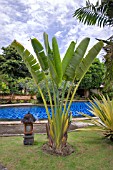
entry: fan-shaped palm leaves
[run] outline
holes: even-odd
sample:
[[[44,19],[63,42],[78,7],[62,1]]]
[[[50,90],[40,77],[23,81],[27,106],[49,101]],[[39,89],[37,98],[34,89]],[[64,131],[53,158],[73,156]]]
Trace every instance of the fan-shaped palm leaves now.
[[[89,38],[85,38],[75,49],[76,43],[73,41],[71,42],[64,57],[62,61],[61,60],[58,46],[57,41],[55,37],[53,37],[52,42],[52,50],[50,47],[48,40],[48,36],[45,32],[44,35],[44,40],[46,52],[45,54],[44,49],[40,42],[35,38],[31,40],[32,45],[36,54],[37,58],[30,54],[31,53],[27,50],[19,43],[15,40],[12,44],[17,50],[22,57],[30,72],[38,88],[43,100],[48,118],[47,132],[49,140],[49,145],[53,148],[60,151],[61,153],[62,148],[66,143],[67,139],[67,135],[66,134],[68,129],[69,123],[69,117],[68,119],[71,104],[77,89],[82,79],[89,68],[95,57],[96,57],[103,46],[103,42],[99,42],[91,48],[89,52],[85,55],[89,42]],[[52,113],[52,116],[50,116],[50,112],[47,106],[47,105],[43,92],[40,87],[40,81],[44,81],[46,86],[50,102],[51,109]],[[72,85],[70,87],[67,96],[65,104],[63,108],[63,104],[65,93],[66,85],[68,81],[70,81]],[[47,76],[50,75],[53,92],[53,96],[51,96],[50,90],[48,85]],[[76,83],[74,91],[68,106],[67,107],[67,102],[69,98],[72,87],[76,79]],[[62,89],[60,89],[63,81],[65,81],[64,85]],[[62,90],[62,94],[61,97],[59,92]],[[54,105],[53,107],[52,98],[54,99]]]
[[[105,0],[107,1],[102,1],[100,5],[98,0],[96,4],[97,5],[93,5],[89,0],[87,1],[86,2],[86,7],[83,7],[76,10],[73,16],[77,18],[79,21],[84,23],[85,24],[90,25],[94,25],[96,24],[101,27],[102,26],[104,27],[106,25],[111,25],[112,27],[113,23],[113,11],[112,13],[113,5],[113,1],[111,0],[109,1]]]

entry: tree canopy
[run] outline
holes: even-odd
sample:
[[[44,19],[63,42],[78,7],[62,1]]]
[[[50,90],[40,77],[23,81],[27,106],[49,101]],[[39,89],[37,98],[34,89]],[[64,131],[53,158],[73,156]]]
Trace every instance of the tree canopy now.
[[[17,80],[20,78],[31,77],[31,76],[26,66],[22,60],[21,56],[20,56],[14,48],[15,47],[9,46],[7,47],[2,47],[3,52],[0,56],[0,75],[2,82],[1,80],[0,87],[0,91],[6,93],[12,93],[16,92],[17,88],[16,86],[17,84]]]
[[[82,81],[81,80],[80,88],[85,89],[92,89],[99,88],[100,86],[103,82],[104,75],[105,71],[104,63],[101,63],[99,59],[97,57],[92,64],[90,68],[84,77]]]
[[[29,72],[27,68],[22,60],[21,56],[17,53],[17,51],[11,46],[7,46],[9,47],[2,47],[3,52],[0,56],[0,64],[1,62],[0,69],[2,74],[6,74],[10,77],[14,79],[18,79],[19,77],[23,78],[27,77],[31,77]]]

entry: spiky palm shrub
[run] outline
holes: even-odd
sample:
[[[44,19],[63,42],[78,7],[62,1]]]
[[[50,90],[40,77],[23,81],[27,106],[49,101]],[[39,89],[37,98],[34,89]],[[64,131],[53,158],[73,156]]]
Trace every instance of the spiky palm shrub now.
[[[91,48],[89,52],[85,55],[89,42],[90,39],[88,38],[83,39],[79,45],[75,48],[76,43],[73,40],[70,44],[62,61],[61,60],[58,46],[57,41],[55,37],[52,38],[52,50],[50,47],[48,40],[48,36],[45,32],[44,35],[44,41],[46,52],[45,54],[44,49],[40,42],[35,38],[31,39],[31,43],[35,53],[36,53],[37,58],[36,58],[26,49],[19,43],[15,40],[12,44],[17,50],[20,55],[21,55],[33,78],[35,82],[42,97],[48,118],[47,132],[49,140],[49,144],[52,148],[58,152],[62,152],[62,148],[66,145],[67,139],[67,133],[69,122],[68,116],[69,116],[70,107],[72,103],[74,96],[79,85],[86,72],[87,72],[94,59],[97,55],[103,46],[103,42],[99,42]],[[40,82],[44,81],[48,94],[51,108],[52,116],[50,116],[50,112],[48,109],[47,103],[45,99],[45,97],[42,90],[41,91]],[[52,98],[48,84],[47,77],[49,74],[50,76],[52,85],[54,105],[53,106],[52,99]],[[66,84],[70,81],[71,83],[66,99],[65,105],[63,107],[63,103],[65,94]],[[68,105],[68,100],[75,80],[76,80],[76,84],[70,101]],[[59,95],[60,88],[62,84],[63,80],[65,82],[62,89],[62,96]]]
[[[98,118],[99,119],[95,119],[95,118],[82,113],[80,113],[86,117],[90,118],[92,122],[93,123],[97,126],[93,128],[87,128],[87,130],[98,130],[104,132],[105,137],[107,137],[111,139],[113,142],[113,98],[111,101],[110,98],[107,96],[106,98],[104,95],[100,95],[101,100],[96,99],[98,98],[93,98],[93,100],[89,102],[92,104],[89,106],[90,110],[90,112]]]

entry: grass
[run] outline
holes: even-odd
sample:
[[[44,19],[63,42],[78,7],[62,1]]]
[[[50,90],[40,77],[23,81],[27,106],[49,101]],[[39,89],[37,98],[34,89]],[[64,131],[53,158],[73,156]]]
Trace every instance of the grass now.
[[[8,168],[8,170],[39,170],[37,169],[46,170],[56,170],[60,169],[67,170],[112,170],[113,168],[113,143],[107,139],[103,139],[101,133],[95,132],[70,132],[69,135],[68,141],[75,149],[75,153],[72,154],[66,157],[48,155],[41,150],[41,147],[46,140],[46,135],[35,135],[35,144],[32,146],[24,146],[23,143],[23,138],[21,137],[0,137],[0,163]]]

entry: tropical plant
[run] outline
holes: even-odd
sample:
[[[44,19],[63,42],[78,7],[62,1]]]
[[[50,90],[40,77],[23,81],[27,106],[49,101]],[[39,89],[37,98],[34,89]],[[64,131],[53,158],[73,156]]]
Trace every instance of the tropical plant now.
[[[96,125],[96,127],[92,128],[87,128],[88,131],[88,129],[91,130],[98,130],[104,132],[105,137],[109,137],[113,142],[113,98],[111,101],[110,98],[107,96],[106,98],[104,95],[100,95],[101,100],[96,99],[98,98],[93,98],[93,101],[90,101],[91,105],[89,105],[90,110],[89,110],[92,114],[98,118],[99,119],[95,119],[95,117],[92,117],[83,113],[80,113],[84,116],[88,118],[92,121],[92,123]]]
[[[44,42],[46,51],[45,55],[44,49],[40,42],[35,38],[31,39],[31,43],[36,54],[37,58],[36,58],[26,49],[18,42],[15,39],[12,44],[16,49],[21,56],[29,70],[35,82],[42,97],[48,118],[47,133],[49,140],[49,146],[56,152],[63,154],[63,149],[67,142],[67,132],[69,125],[69,117],[70,107],[77,89],[82,79],[88,70],[94,59],[96,57],[103,46],[103,42],[99,42],[92,47],[89,51],[87,55],[85,55],[90,39],[88,38],[83,39],[79,45],[75,48],[76,43],[73,40],[70,44],[62,61],[61,60],[58,46],[57,41],[55,37],[52,38],[52,50],[50,47],[48,40],[48,36],[45,32],[44,35]],[[42,81],[45,83],[49,98],[52,115],[51,117],[50,111],[48,108],[46,100],[42,90],[41,89],[40,84]],[[50,75],[53,93],[53,94],[54,106],[52,102],[52,97],[50,91],[47,79],[48,75]],[[65,104],[64,105],[64,100],[66,85],[70,80],[71,84],[67,95]],[[76,83],[71,99],[68,104],[68,102],[69,96],[74,82],[76,78]],[[60,96],[61,87],[64,80],[65,82],[62,89],[62,95]],[[38,63],[37,61],[38,58]]]
[[[92,4],[89,0],[86,1],[86,6],[78,9],[75,11],[73,16],[77,18],[79,21],[85,23],[83,24],[92,25],[96,25],[96,24],[101,27],[102,25],[103,27],[107,25],[112,26],[113,24],[113,11],[112,13],[113,5],[113,1],[111,0],[102,0],[100,4],[99,0],[97,1],[96,5]]]

